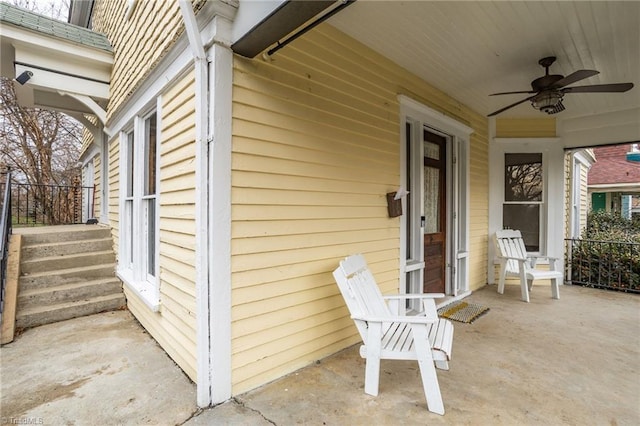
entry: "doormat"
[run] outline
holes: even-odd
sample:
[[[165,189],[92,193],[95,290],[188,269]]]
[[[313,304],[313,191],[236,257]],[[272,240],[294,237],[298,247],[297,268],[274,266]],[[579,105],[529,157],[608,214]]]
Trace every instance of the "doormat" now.
[[[459,301],[450,304],[438,309],[438,315],[445,318],[465,323],[471,323],[481,316],[489,311],[489,308],[477,304]]]

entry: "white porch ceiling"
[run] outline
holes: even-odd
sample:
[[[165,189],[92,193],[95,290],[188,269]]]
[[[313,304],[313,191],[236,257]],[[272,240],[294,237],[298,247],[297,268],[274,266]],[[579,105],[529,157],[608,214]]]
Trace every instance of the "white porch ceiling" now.
[[[636,86],[626,93],[605,94],[601,93],[567,94],[563,102],[567,110],[553,116],[561,122],[580,117],[623,112],[634,117],[640,135],[640,1],[623,2],[605,1],[597,2],[543,1],[539,2],[503,1],[461,2],[453,1],[377,1],[359,0],[330,19],[329,23],[405,68],[471,108],[485,115],[528,96],[522,95],[487,96],[496,92],[530,90],[530,81],[545,74],[537,60],[547,56],[556,56],[557,60],[550,69],[550,73],[566,75],[580,69],[597,69],[600,74],[573,84],[577,86],[595,84],[631,82]],[[528,101],[503,113],[497,117],[544,117],[548,115],[533,109]]]

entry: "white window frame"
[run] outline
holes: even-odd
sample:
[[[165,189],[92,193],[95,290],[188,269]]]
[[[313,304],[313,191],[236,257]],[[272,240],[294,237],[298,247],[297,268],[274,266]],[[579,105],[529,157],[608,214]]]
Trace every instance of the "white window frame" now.
[[[587,183],[585,179],[583,190],[582,174],[585,167],[588,171],[593,163],[593,158],[584,150],[571,153],[571,160],[572,173],[571,180],[571,203],[572,201],[569,234],[569,238],[580,238],[583,229],[586,224],[581,222],[582,218],[586,216],[586,212],[582,212],[582,197],[584,196],[588,198],[590,195],[587,190]],[[590,202],[587,198],[585,203],[588,209]]]
[[[503,221],[502,210],[504,199],[504,153],[542,153],[543,171],[543,200],[540,226],[541,230],[540,242],[541,254],[558,258],[559,268],[563,268],[564,238],[564,207],[565,203],[564,192],[565,187],[564,164],[564,152],[560,138],[494,138],[490,145],[489,164],[489,267],[488,283],[494,283],[495,277],[492,267],[499,262],[496,258],[494,236],[496,231],[502,228]]]
[[[446,277],[446,292],[448,296],[462,297],[469,293],[469,161],[470,137],[473,129],[404,95],[399,95],[401,127],[401,183],[407,183],[407,158],[413,159],[412,167],[422,171],[423,143],[418,143],[412,155],[408,155],[407,144],[406,123],[411,123],[414,140],[422,141],[422,134],[425,128],[445,136],[447,140],[447,218]],[[423,244],[414,241],[413,249],[415,256],[411,259],[407,259],[407,215],[403,214],[400,221],[400,269],[399,292],[407,293],[407,274],[417,271],[421,282],[424,265]],[[403,198],[403,211],[412,208],[412,215],[423,215],[419,201],[415,198],[412,206],[408,206],[405,198]],[[422,292],[421,285],[413,284],[408,292]],[[422,229],[418,228],[411,232],[423,234]]]
[[[502,189],[502,197],[501,201],[503,212],[506,205],[512,206],[519,205],[535,205],[539,206],[538,217],[539,222],[538,235],[539,250],[535,251],[530,251],[529,253],[538,255],[545,252],[546,242],[545,237],[546,222],[545,218],[546,204],[546,196],[548,185],[548,175],[546,168],[545,155],[541,152],[526,152],[526,154],[540,154],[540,159],[542,167],[542,185],[543,187],[541,200],[532,200],[522,201],[506,200],[505,187],[506,186],[504,175],[506,168],[506,156],[512,154],[523,154],[523,152],[518,151],[516,152],[508,151],[503,154],[502,159],[503,184]],[[504,215],[502,218],[501,228],[504,226]],[[523,230],[523,236],[525,233]]]
[[[157,312],[160,306],[159,271],[159,170],[161,133],[160,108],[160,100],[158,97],[154,108],[148,109],[133,118],[131,125],[120,133],[120,215],[121,221],[119,244],[119,258],[117,274],[126,286],[139,297],[152,311]],[[155,194],[144,195],[144,188],[145,172],[146,122],[154,114],[156,115],[155,190]],[[155,204],[154,214],[153,239],[154,249],[152,254],[154,263],[153,273],[149,273],[149,250],[148,243],[149,239],[146,209],[149,200],[154,200]],[[133,194],[128,196],[129,177],[128,168],[133,163]],[[128,149],[129,135],[133,135],[133,152]],[[129,209],[133,210],[129,216]],[[132,160],[129,155],[134,155]]]

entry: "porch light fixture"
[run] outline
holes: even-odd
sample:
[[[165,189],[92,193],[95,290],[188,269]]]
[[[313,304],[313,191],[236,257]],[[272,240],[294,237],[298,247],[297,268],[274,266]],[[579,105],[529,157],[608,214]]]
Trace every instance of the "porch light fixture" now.
[[[544,91],[535,96],[531,101],[532,106],[537,109],[548,114],[554,114],[564,110],[565,109],[562,103],[562,99],[564,94],[560,91],[548,90],[550,91]]]
[[[22,85],[23,85],[29,80],[30,80],[33,75],[34,74],[30,71],[23,71],[17,78],[16,76],[16,81]]]

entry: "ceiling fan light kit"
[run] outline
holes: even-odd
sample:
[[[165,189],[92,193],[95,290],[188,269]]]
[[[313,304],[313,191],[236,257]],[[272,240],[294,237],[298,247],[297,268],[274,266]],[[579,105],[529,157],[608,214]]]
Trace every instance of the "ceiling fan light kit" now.
[[[535,109],[548,114],[554,114],[563,111],[565,108],[562,102],[565,93],[604,93],[625,92],[634,87],[633,83],[622,83],[565,87],[571,84],[598,74],[600,72],[593,70],[579,70],[567,76],[549,74],[549,68],[557,58],[552,56],[540,59],[538,63],[545,68],[545,75],[536,79],[531,82],[532,91],[519,91],[495,93],[489,96],[513,94],[531,94],[533,95],[498,110],[488,115],[490,117],[496,115],[529,100]]]
[[[554,114],[561,111],[565,109],[562,103],[564,93],[557,91],[546,91],[540,93],[534,97],[531,101],[532,107],[548,114]]]

